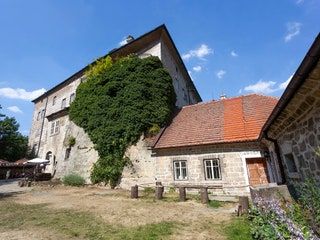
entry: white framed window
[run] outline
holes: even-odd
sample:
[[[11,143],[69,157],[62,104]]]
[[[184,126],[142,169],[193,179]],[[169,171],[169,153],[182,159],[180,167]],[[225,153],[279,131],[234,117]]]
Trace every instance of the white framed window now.
[[[66,107],[66,98],[63,98],[62,101],[61,105],[61,109],[67,108]]]
[[[187,178],[187,161],[185,160],[178,160],[180,161],[175,161],[173,162],[174,170],[174,176],[175,180],[186,180]]]
[[[72,93],[70,96],[69,104],[70,102],[70,104],[74,101],[75,97],[75,93]]]
[[[59,120],[58,120],[51,122],[50,133],[50,135],[54,135],[59,133],[60,124]]]
[[[206,180],[220,180],[221,178],[221,174],[220,161],[217,157],[216,159],[204,159],[205,176]]]

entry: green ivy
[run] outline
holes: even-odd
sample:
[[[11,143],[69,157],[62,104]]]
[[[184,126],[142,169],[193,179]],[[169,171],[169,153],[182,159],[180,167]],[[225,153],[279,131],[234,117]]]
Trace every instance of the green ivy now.
[[[101,60],[91,67],[87,75],[87,80],[78,87],[75,101],[71,104],[70,111],[70,117],[78,126],[82,127],[89,136],[99,154],[99,159],[94,165],[91,174],[91,179],[93,183],[102,182],[109,183],[114,187],[121,176],[123,168],[130,160],[125,156],[125,152],[128,146],[136,143],[142,134],[147,132],[151,128],[155,126],[163,127],[169,120],[174,108],[176,98],[171,78],[167,71],[163,68],[161,61],[156,57],[150,57],[142,59],[134,56],[129,56],[112,62],[110,57]]]

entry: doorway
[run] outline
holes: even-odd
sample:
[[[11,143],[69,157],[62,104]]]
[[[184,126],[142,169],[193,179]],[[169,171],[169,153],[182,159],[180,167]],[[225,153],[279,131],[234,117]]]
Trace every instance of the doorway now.
[[[265,158],[247,158],[246,161],[247,168],[248,172],[249,182],[251,186],[254,186],[267,184],[270,182],[269,179],[267,167],[267,163]]]

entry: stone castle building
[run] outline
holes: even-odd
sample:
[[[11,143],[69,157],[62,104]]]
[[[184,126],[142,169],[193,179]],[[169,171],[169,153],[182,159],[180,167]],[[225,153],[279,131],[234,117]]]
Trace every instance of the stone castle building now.
[[[29,136],[29,144],[35,151],[39,157],[49,159],[51,164],[47,166],[46,171],[53,173],[55,178],[60,178],[67,174],[75,172],[81,175],[89,182],[92,164],[99,158],[97,152],[93,149],[93,145],[85,132],[68,119],[68,111],[70,104],[75,98],[76,90],[80,83],[85,80],[85,73],[89,66],[87,66],[34,100],[33,101],[35,105],[34,110],[32,125]],[[136,54],[141,57],[156,56],[160,59],[172,78],[174,88],[176,95],[176,106],[179,107],[200,102],[201,98],[194,85],[171,37],[166,27],[162,25],[136,39],[129,37],[125,45],[111,51],[107,54],[113,58],[123,57],[132,54]],[[142,137],[135,147],[133,146],[126,152],[130,159],[140,159],[135,171],[139,173],[139,182],[154,182],[154,167],[151,158],[151,151],[147,143]],[[69,146],[69,141],[71,137],[76,139],[74,146]],[[132,174],[124,172],[123,182]]]
[[[311,174],[320,176],[319,159],[313,150],[320,144],[319,112],[319,36],[279,101],[275,98],[254,94],[203,103],[173,42],[165,26],[162,25],[136,39],[128,38],[127,44],[108,53],[113,58],[135,54],[143,58],[151,55],[159,57],[172,79],[177,98],[176,105],[180,110],[173,118],[172,122],[152,139],[142,136],[138,142],[127,149],[126,153],[133,165],[124,169],[120,183],[120,187],[127,188],[135,184],[154,185],[158,180],[166,186],[190,185],[207,186],[217,195],[249,195],[249,187],[264,185],[271,183],[282,183],[304,178]],[[60,178],[70,173],[78,173],[90,182],[91,167],[98,160],[98,155],[86,133],[68,119],[69,104],[74,100],[77,88],[85,78],[87,66],[34,100],[35,106],[29,143],[36,151],[39,157],[49,159],[50,163],[46,170],[56,178]],[[70,144],[70,139],[75,139],[75,144]]]

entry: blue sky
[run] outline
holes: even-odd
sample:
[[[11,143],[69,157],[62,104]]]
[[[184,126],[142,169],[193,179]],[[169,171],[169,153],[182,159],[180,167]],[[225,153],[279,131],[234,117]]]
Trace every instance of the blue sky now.
[[[294,0],[244,1],[240,0],[216,1],[166,0],[152,1],[148,0],[130,1],[91,1],[71,0],[33,1],[0,0],[0,101],[2,112],[17,119],[21,126],[20,131],[27,136],[31,123],[33,105],[30,100],[62,81],[98,57],[117,47],[123,38],[130,34],[137,37],[161,24],[165,23],[180,53],[183,57],[198,90],[204,101],[218,98],[221,93],[231,96],[256,92],[276,96],[280,96],[289,78],[294,73],[320,29],[320,0]]]

